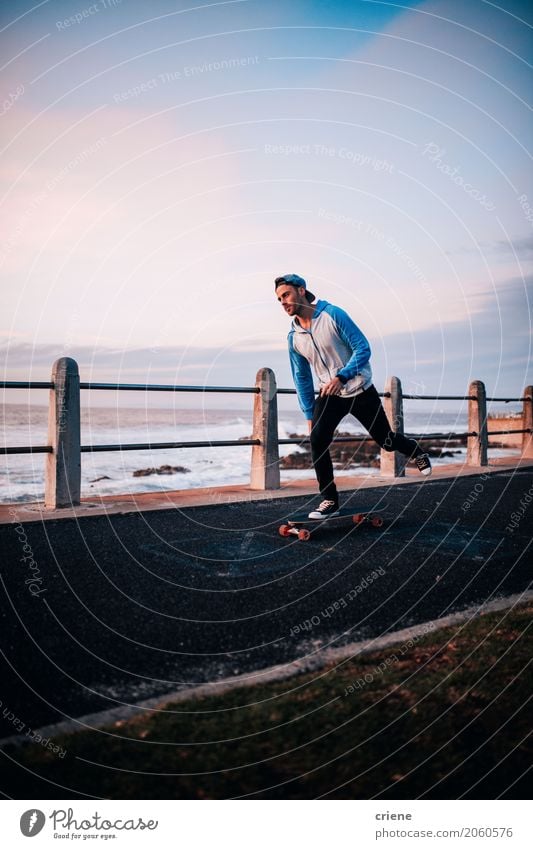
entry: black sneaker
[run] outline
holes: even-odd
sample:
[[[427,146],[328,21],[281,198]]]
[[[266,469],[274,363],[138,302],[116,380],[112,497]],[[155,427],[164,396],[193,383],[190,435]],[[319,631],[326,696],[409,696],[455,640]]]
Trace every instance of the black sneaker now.
[[[338,502],[325,499],[320,504],[317,509],[309,513],[308,518],[319,520],[328,517],[337,515],[339,508]]]
[[[432,468],[430,460],[428,454],[422,454],[415,458],[415,462],[418,469],[422,475],[427,476],[432,475]]]

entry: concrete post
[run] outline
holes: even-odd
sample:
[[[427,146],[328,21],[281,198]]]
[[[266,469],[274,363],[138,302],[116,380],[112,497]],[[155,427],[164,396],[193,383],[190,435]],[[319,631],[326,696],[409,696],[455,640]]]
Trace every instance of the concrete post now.
[[[467,438],[467,465],[482,466],[488,465],[487,452],[488,441],[487,428],[487,416],[486,393],[485,384],[481,381],[472,381],[469,386],[468,395],[474,399],[468,401],[468,432],[472,432],[476,435]]]
[[[68,357],[57,359],[53,366],[51,379],[53,386],[50,392],[48,426],[48,443],[53,449],[52,453],[47,454],[45,477],[45,507],[53,509],[80,504],[81,476],[80,428],[80,385],[78,367],[76,361]]]
[[[401,380],[395,376],[391,376],[387,381],[385,387],[385,393],[390,393],[390,397],[383,397],[383,405],[388,419],[393,431],[399,433],[403,434],[404,430],[403,401]],[[381,476],[392,477],[404,477],[407,458],[398,452],[388,452],[382,448],[380,456],[380,464]]]
[[[256,385],[260,391],[254,396],[253,429],[252,438],[261,440],[261,444],[252,446],[251,478],[250,485],[252,489],[261,490],[280,489],[280,479],[278,433],[277,388],[274,372],[268,368],[262,368],[257,372]]]
[[[524,399],[523,404],[522,429],[526,429],[530,432],[522,434],[522,456],[529,459],[533,457],[533,437],[532,433],[533,427],[533,385],[525,387],[523,395]]]

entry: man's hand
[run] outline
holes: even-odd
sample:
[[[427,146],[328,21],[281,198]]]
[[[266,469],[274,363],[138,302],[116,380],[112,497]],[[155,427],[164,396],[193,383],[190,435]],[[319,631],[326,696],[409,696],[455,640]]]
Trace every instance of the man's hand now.
[[[343,387],[341,380],[337,377],[336,377],[320,388],[320,395],[323,396],[336,395],[340,395]]]
[[[312,420],[307,420],[308,428],[308,432],[311,433],[313,423]]]

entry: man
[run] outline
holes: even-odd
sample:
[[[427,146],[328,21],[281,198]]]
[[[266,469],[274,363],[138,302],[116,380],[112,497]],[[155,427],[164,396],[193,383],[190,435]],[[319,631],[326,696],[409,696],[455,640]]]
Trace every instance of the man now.
[[[368,341],[345,311],[323,300],[318,300],[314,305],[315,296],[307,290],[306,281],[296,274],[287,274],[275,279],[275,289],[278,300],[292,320],[288,340],[291,369],[300,406],[308,421],[313,462],[322,499],[317,509],[308,514],[310,519],[318,519],[336,514],[339,509],[339,501],[329,449],[336,428],[343,417],[350,414],[360,421],[377,443],[387,451],[397,451],[414,460],[422,475],[430,475],[432,470],[429,458],[415,441],[392,431],[378,394],[373,384],[369,361],[371,353]],[[316,401],[311,366],[319,382],[319,395]]]

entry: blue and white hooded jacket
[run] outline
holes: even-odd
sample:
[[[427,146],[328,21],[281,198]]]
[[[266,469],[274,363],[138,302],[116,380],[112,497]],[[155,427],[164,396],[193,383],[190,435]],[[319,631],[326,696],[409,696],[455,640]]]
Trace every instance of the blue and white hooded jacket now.
[[[323,300],[317,300],[310,330],[305,330],[294,318],[288,337],[290,364],[300,406],[307,419],[312,419],[315,400],[315,396],[311,366],[321,387],[338,375],[344,385],[340,395],[344,397],[353,397],[368,388],[372,382],[372,375],[369,361],[371,353],[370,346],[365,336],[344,310]]]

